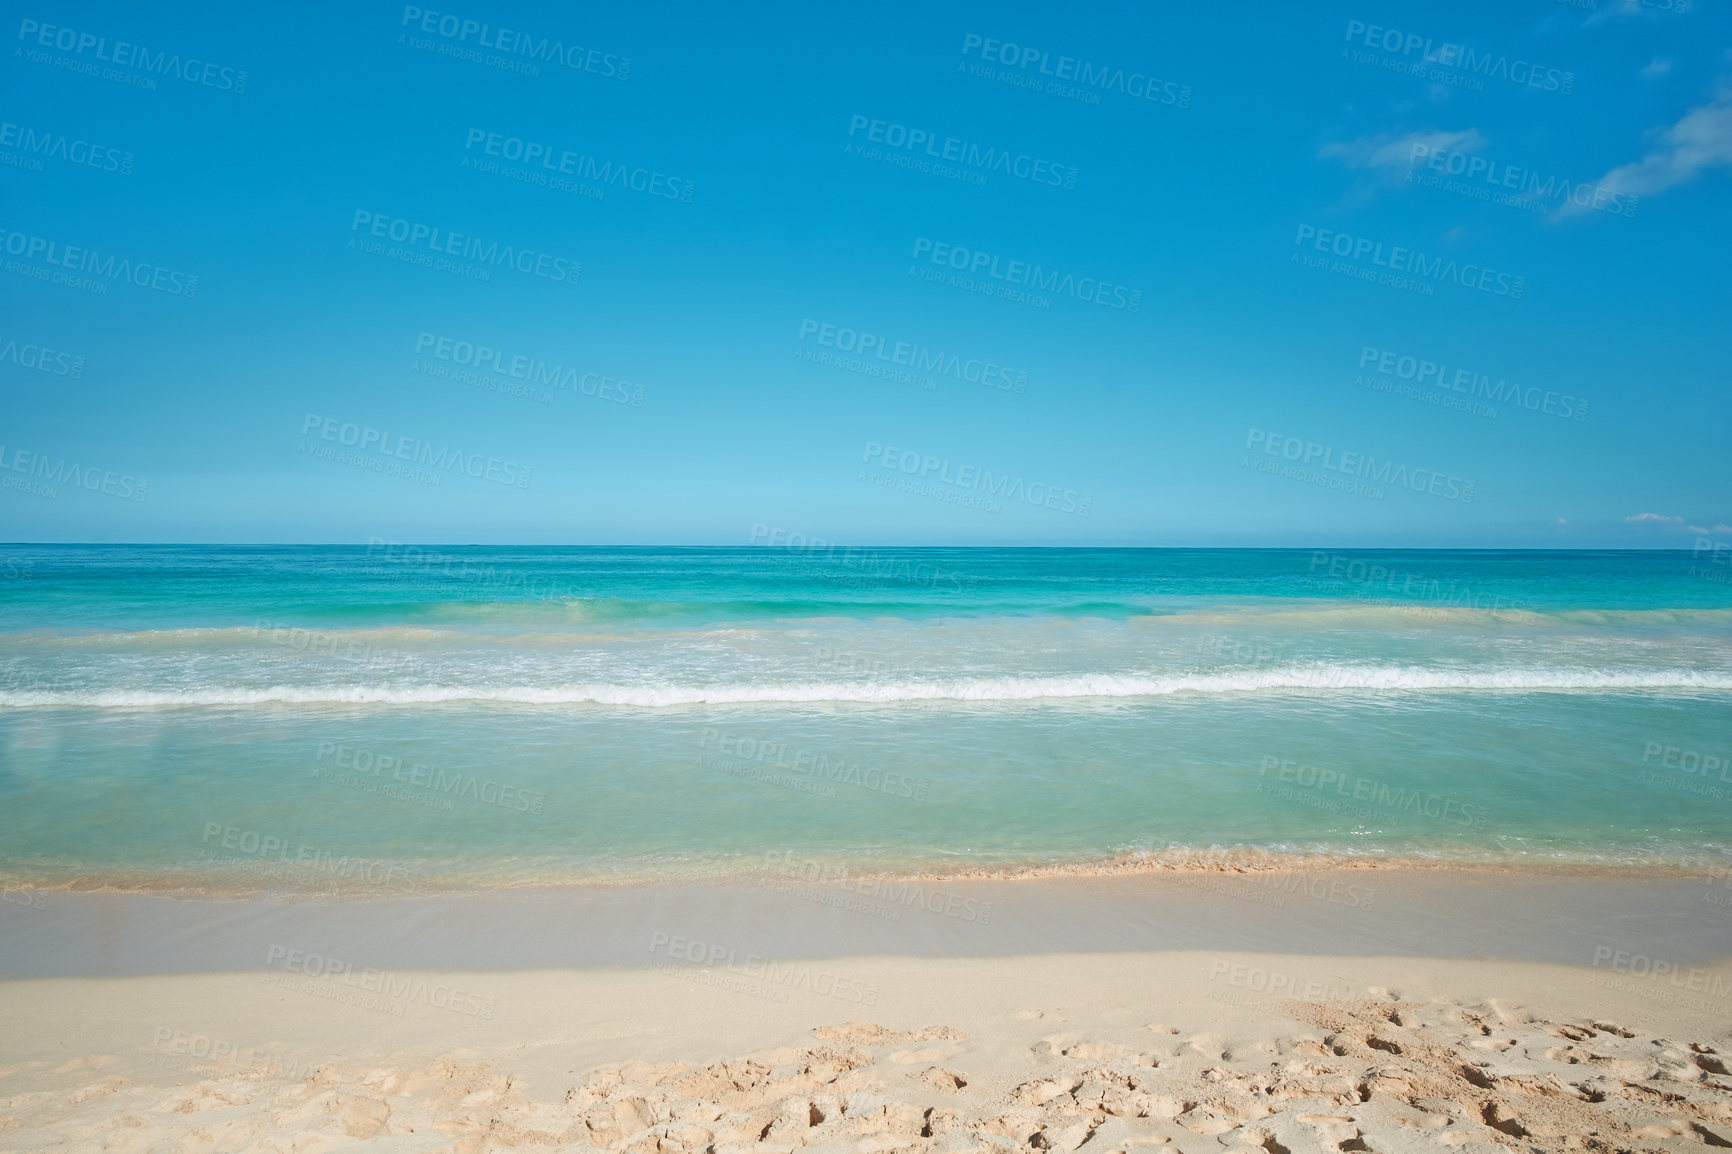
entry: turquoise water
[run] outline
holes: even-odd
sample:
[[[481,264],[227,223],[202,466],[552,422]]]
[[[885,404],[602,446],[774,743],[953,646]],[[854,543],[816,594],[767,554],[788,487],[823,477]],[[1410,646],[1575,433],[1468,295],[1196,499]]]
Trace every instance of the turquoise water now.
[[[1362,552],[1161,550],[432,548],[370,547],[0,547],[0,868],[8,882],[250,890],[397,889],[652,877],[814,866],[953,872],[1254,851],[1335,857],[1672,866],[1729,857],[1732,816],[1732,569],[1683,553]]]

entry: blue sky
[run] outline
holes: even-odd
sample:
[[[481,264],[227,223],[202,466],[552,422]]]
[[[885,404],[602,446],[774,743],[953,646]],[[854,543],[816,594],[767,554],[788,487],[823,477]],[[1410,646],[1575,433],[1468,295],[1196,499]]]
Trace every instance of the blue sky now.
[[[41,541],[357,541],[749,544],[797,535],[858,543],[1667,547],[1730,537],[1727,253],[1732,250],[1732,21],[1718,5],[1324,3],[1273,15],[1195,5],[871,7],[547,6],[462,1],[461,8],[345,3],[254,15],[231,6],[6,5],[1,120],[0,539]]]

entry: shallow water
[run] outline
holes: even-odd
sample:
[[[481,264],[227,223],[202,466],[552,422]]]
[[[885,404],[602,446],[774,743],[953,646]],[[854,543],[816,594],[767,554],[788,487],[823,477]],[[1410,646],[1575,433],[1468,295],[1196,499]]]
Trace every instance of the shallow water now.
[[[1687,554],[1084,550],[408,549],[375,547],[10,547],[0,552],[0,865],[11,883],[289,890],[441,887],[727,873],[790,861],[856,869],[947,872],[1194,855],[1229,848],[1307,855],[1662,866],[1724,858],[1732,838],[1732,589]]]

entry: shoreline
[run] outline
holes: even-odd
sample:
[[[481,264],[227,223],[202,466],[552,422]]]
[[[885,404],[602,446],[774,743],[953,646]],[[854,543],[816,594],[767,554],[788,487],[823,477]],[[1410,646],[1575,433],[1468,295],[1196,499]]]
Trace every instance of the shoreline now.
[[[277,896],[187,898],[123,893],[40,893],[26,903],[0,901],[0,980],[65,976],[105,977],[257,970],[273,949],[301,949],[376,968],[498,971],[639,965],[675,938],[784,959],[851,956],[994,957],[1056,953],[1092,954],[1181,949],[1226,949],[1319,955],[1503,959],[1583,966],[1622,953],[1693,964],[1732,958],[1732,891],[1726,880],[1458,871],[1339,870],[1297,874],[1182,873],[984,880],[810,883],[788,878],[602,887],[552,887],[417,895],[383,894],[293,899]]]
[[[384,895],[428,898],[469,894],[508,894],[555,890],[621,890],[676,885],[755,885],[769,878],[810,884],[879,885],[902,883],[1029,882],[1062,879],[1224,877],[1275,879],[1339,873],[1440,875],[1490,877],[1722,882],[1732,894],[1732,846],[1718,856],[1656,856],[1650,861],[1613,860],[1557,855],[1515,856],[1314,852],[1255,849],[1154,851],[1078,860],[959,864],[949,869],[799,856],[792,851],[698,865],[558,870],[543,868],[515,873],[437,874],[407,859],[345,858],[309,863],[261,858],[225,872],[167,868],[157,873],[98,871],[71,875],[0,868],[0,900],[18,901],[19,895],[104,894],[196,900],[273,900],[375,899]],[[263,877],[282,884],[247,884]]]

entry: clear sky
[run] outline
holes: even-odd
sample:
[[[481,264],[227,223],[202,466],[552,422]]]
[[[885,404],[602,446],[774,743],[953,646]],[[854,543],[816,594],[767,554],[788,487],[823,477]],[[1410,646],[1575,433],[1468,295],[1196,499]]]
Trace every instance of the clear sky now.
[[[778,544],[790,534],[860,543],[1662,547],[1732,539],[1730,317],[1732,313],[1732,20],[1721,0],[1472,3],[1239,5],[546,5],[434,0],[433,4],[173,5],[7,3],[0,117],[0,539],[39,540]]]

